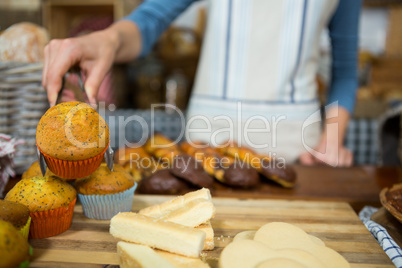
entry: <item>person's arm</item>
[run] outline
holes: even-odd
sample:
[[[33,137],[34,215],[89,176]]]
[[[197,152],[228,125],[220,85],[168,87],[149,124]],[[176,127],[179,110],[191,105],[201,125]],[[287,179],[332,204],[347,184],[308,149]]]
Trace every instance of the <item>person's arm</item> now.
[[[320,141],[316,149],[323,154],[317,157],[305,152],[300,158],[300,163],[309,165],[323,162],[335,166],[350,166],[353,162],[353,158],[352,154],[343,144],[349,119],[352,113],[354,108],[356,92],[358,87],[357,71],[358,53],[358,39],[359,21],[361,5],[361,0],[340,0],[337,9],[328,25],[331,42],[332,50],[331,82],[327,101],[328,105],[338,102],[338,105],[332,107],[327,110],[325,125]],[[329,131],[330,124],[337,124],[337,131]]]
[[[80,37],[57,40],[53,40],[46,46],[42,79],[42,85],[47,90],[49,103],[54,106],[62,83],[62,78],[71,67],[75,65],[79,65],[80,69],[86,74],[85,89],[91,104],[96,104],[96,98],[99,87],[104,77],[111,67],[114,62],[127,62],[136,58],[149,52],[159,36],[179,14],[187,8],[194,0],[148,0],[142,4],[128,16],[121,20],[113,24],[105,30],[99,31]]]

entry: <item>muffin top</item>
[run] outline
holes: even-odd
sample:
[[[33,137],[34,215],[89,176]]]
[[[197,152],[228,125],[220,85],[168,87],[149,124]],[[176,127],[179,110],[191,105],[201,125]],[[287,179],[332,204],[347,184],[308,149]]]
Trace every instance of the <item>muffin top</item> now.
[[[73,186],[72,186],[60,178],[53,176],[41,177],[43,176],[31,177],[33,178],[22,179],[7,193],[5,200],[17,202],[23,204],[28,207],[31,212],[35,212],[56,209],[62,207],[67,207],[76,197],[76,191]]]
[[[103,152],[108,145],[109,141],[109,129],[104,119],[89,105],[85,103],[75,101],[73,102],[64,102],[52,107],[43,115],[38,124],[36,134],[36,142],[38,146],[43,152],[51,157],[63,160],[85,160],[96,156]]]
[[[113,171],[112,173],[104,162],[102,163],[98,169],[94,173],[89,176],[75,181],[75,186],[78,193],[85,195],[91,195],[96,194],[100,195],[111,194],[122,192],[134,186],[134,181],[132,177],[123,167],[118,164],[114,164]]]
[[[28,221],[30,211],[29,210],[25,205],[15,202],[0,199],[0,220],[3,220],[9,222],[13,224],[15,228],[20,229],[25,226]]]
[[[39,163],[40,162],[36,161],[31,164],[31,165],[22,175],[22,179],[34,177],[38,176],[42,176],[42,173],[40,168]],[[45,176],[52,176],[55,174],[47,168]]]
[[[1,254],[0,263],[0,267],[19,267],[20,264],[25,261],[29,261],[30,257],[30,249],[29,245],[27,241],[19,231],[10,223],[6,221],[0,220],[0,250]]]

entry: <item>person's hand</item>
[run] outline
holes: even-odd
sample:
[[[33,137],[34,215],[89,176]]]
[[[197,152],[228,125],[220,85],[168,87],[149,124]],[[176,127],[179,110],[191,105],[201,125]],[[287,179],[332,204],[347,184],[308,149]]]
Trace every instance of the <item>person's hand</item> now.
[[[305,152],[299,156],[299,162],[304,165],[309,165],[324,164],[329,165],[335,167],[350,167],[353,163],[353,155],[350,150],[343,146],[338,146],[338,144],[327,144],[327,145],[320,143],[320,145],[315,148],[316,153],[311,154],[310,152]]]
[[[52,40],[45,48],[44,65],[43,69],[42,82],[43,87],[47,90],[48,99],[51,106],[55,105],[57,99],[58,93],[61,89],[63,77],[71,67],[77,65],[84,72],[86,79],[84,87],[91,105],[96,106],[96,98],[99,87],[104,77],[111,67],[114,61],[115,55],[118,48],[117,38],[113,31],[103,30],[80,37],[56,40]]]

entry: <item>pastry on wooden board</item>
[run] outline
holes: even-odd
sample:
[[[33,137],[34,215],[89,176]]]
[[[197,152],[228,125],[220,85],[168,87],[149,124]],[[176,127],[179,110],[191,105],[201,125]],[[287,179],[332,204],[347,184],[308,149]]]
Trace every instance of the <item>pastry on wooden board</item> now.
[[[390,188],[385,188],[381,190],[380,195],[380,201],[381,203],[387,211],[391,213],[398,221],[402,223],[402,183],[398,183],[400,184],[395,184]]]

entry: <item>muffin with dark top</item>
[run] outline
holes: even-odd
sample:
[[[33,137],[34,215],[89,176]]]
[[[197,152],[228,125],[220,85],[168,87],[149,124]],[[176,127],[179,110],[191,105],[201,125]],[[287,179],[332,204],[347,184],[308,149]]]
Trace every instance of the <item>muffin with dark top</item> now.
[[[43,238],[53,236],[61,233],[67,230],[71,226],[74,207],[76,200],[76,191],[73,186],[61,179],[54,176],[42,177],[43,176],[31,177],[33,178],[21,179],[7,194],[4,200],[20,203],[28,207],[32,220],[29,235],[30,238]]]
[[[109,129],[104,119],[98,114],[96,110],[86,103],[78,102],[64,102],[52,107],[43,115],[38,124],[36,134],[36,145],[44,156],[49,169],[58,176],[67,179],[75,179],[87,176],[94,172],[99,166],[102,161],[105,152],[109,144]]]
[[[21,267],[29,267],[29,262],[32,255],[32,249],[29,245],[27,241],[23,236],[11,223],[6,221],[0,220],[0,268]]]
[[[0,220],[3,220],[9,222],[14,225],[15,228],[27,239],[28,237],[31,220],[30,216],[30,212],[28,208],[24,205],[19,203],[0,199]]]
[[[85,216],[89,218],[100,219],[110,219],[119,212],[126,212],[131,211],[133,197],[137,184],[132,177],[123,167],[118,164],[114,164],[113,171],[110,171],[106,164],[102,163],[98,169],[94,173],[87,177],[75,181],[75,186],[78,192],[78,196],[82,204]]]

